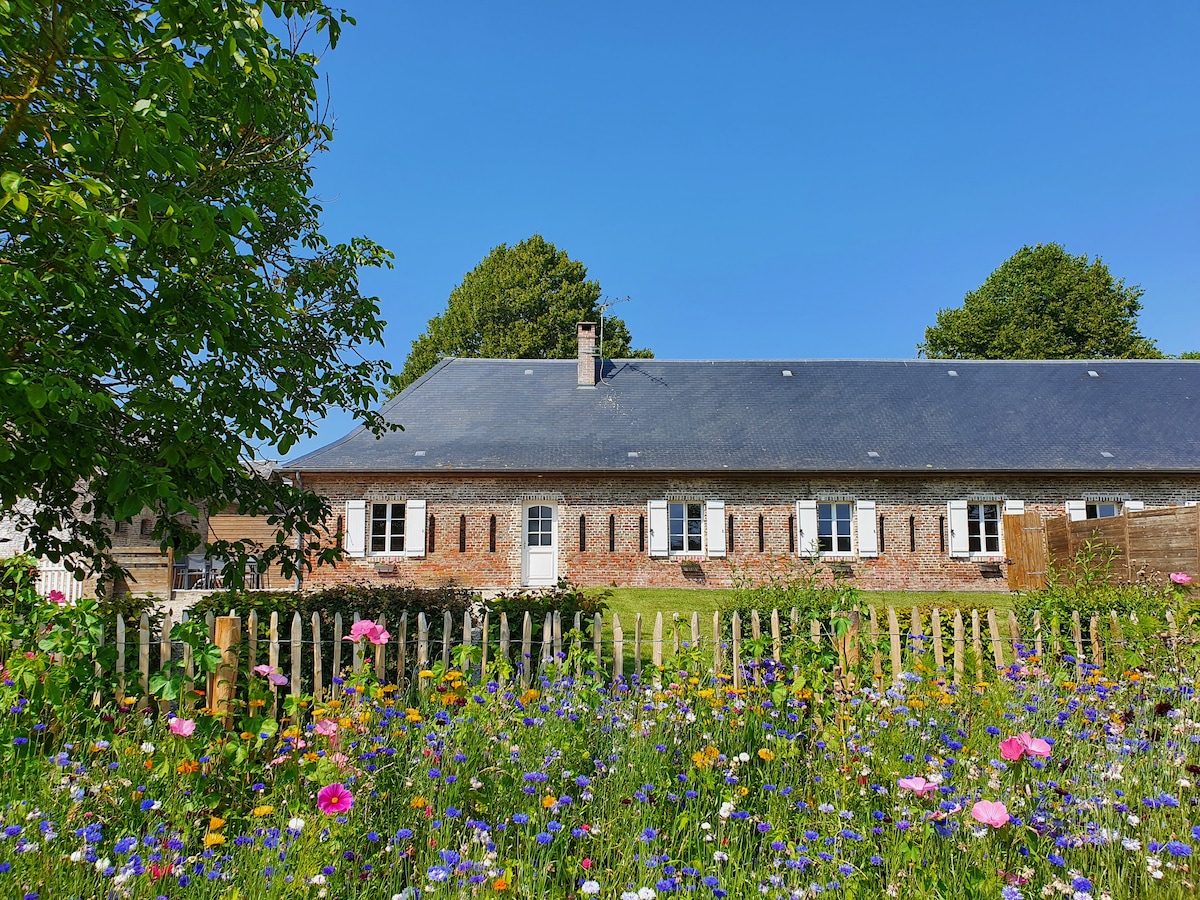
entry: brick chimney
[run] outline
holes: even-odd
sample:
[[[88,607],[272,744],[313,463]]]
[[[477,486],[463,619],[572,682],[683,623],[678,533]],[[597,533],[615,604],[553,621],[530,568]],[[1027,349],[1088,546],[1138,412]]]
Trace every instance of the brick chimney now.
[[[598,360],[595,354],[596,344],[596,324],[591,322],[579,322],[577,326],[578,358],[577,363],[577,386],[582,387],[595,387],[597,380]]]

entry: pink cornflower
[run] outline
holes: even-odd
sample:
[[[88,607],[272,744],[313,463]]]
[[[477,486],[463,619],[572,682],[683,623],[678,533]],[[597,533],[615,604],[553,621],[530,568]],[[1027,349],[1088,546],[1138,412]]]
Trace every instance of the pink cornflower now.
[[[977,821],[990,827],[999,828],[1006,824],[1010,819],[1007,808],[1002,802],[981,800],[974,804],[970,811],[970,815]]]
[[[390,638],[390,634],[376,622],[369,620],[360,620],[352,625],[350,635],[342,639],[356,644],[365,636],[373,645],[385,645]]]
[[[182,737],[189,737],[194,733],[196,724],[194,720],[188,719],[183,719],[178,717],[174,717],[169,720],[168,727],[170,732],[174,735]]]
[[[354,800],[352,793],[341,783],[334,783],[322,788],[317,794],[317,804],[320,811],[327,815],[341,814],[348,811],[353,806]]]
[[[260,664],[253,669],[255,673],[265,678],[272,684],[276,686],[283,686],[288,683],[288,679],[274,668],[266,664]]]
[[[938,787],[936,783],[927,781],[924,777],[917,777],[900,778],[897,783],[899,788],[911,791],[915,795],[923,798],[929,793],[935,791]]]
[[[1182,572],[1178,572],[1174,573],[1171,573],[1169,577],[1174,584],[1187,585],[1191,583],[1193,579],[1189,574]]]

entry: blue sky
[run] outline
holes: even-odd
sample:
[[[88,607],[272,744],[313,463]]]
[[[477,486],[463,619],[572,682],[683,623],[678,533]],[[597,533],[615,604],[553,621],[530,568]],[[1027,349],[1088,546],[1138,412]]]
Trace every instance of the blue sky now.
[[[1200,3],[859,3],[462,2],[417,4],[390,0],[342,0],[359,22],[325,59],[337,129],[331,151],[317,159],[316,181],[330,238],[368,235],[397,254],[395,270],[363,273],[363,290],[379,296],[388,325],[384,355],[399,369],[413,340],[445,305],[449,292],[492,247],[538,233],[585,264],[606,295],[632,298],[617,308],[639,345],[664,358],[908,358],[941,308],[954,306],[1024,243],[1060,242],[1072,253],[1102,257],[1116,276],[1145,289],[1140,329],[1168,353],[1200,349],[1200,64]],[[343,435],[350,420],[335,412],[301,452]]]

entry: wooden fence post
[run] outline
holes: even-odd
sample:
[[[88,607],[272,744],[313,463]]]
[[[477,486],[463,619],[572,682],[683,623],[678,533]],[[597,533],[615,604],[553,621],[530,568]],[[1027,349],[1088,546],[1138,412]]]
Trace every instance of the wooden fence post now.
[[[277,611],[273,611],[269,620],[268,637],[268,664],[272,670],[278,671],[279,667],[279,615]],[[269,681],[271,696],[271,718],[277,718],[278,712],[278,687]],[[212,697],[210,693],[210,707]]]
[[[501,612],[499,626],[499,658],[508,664],[511,660],[510,651],[510,629],[506,612]],[[503,682],[505,676],[503,666],[501,666],[500,673],[500,677]]]
[[[931,628],[933,635],[933,641],[935,664],[939,674],[945,670],[945,660],[942,628],[939,608],[934,607],[931,613]]]
[[[323,700],[324,691],[323,680],[323,650],[321,642],[321,624],[319,612],[313,612],[311,618],[311,628],[313,647],[313,688],[314,702],[320,704]]]
[[[983,681],[984,677],[983,656],[980,622],[980,618],[978,609],[972,609],[972,647],[975,657],[975,677],[977,683]]]
[[[115,699],[118,705],[123,705],[125,698],[126,645],[127,637],[127,631],[124,616],[118,615],[116,622],[116,644],[117,658],[116,667],[117,683]]]
[[[1043,641],[1040,611],[1034,610],[1032,621],[1032,626],[1034,633],[1034,652],[1039,662],[1043,662]]]
[[[893,687],[899,684],[902,671],[902,659],[898,618],[894,607],[888,605],[888,624],[891,659],[892,679]]]
[[[341,679],[342,674],[343,621],[340,611],[334,614],[333,633],[331,683],[331,693],[332,697],[338,697],[340,693],[332,682],[333,678]]]
[[[714,611],[712,623],[713,627],[713,672],[714,678],[720,677],[723,665],[723,650],[721,636],[720,615],[720,611]]]
[[[663,622],[661,610],[656,615],[653,633],[652,654],[652,663],[655,669],[653,675],[656,685],[659,681],[660,671],[663,665],[663,655],[662,651],[663,643]]]
[[[401,614],[399,622],[397,643],[398,651],[396,685],[403,688],[410,684],[407,676],[407,640],[408,612],[406,608]]]
[[[531,671],[533,663],[532,656],[532,621],[530,612],[526,611],[523,618],[522,631],[521,658],[521,684],[523,688],[528,688],[531,681]]]
[[[301,694],[303,630],[301,614],[297,610],[294,614],[290,632],[291,680],[290,696],[297,699]]]
[[[778,609],[773,609],[771,617],[772,650],[774,662],[780,663],[782,659],[782,641],[781,624]]]
[[[170,664],[172,653],[172,647],[170,637],[172,621],[169,609],[164,615],[161,625],[160,632],[159,650],[160,654],[159,665],[160,672],[165,672]],[[163,698],[158,705],[160,714],[166,715],[169,707],[169,702]],[[182,710],[182,697],[180,705]]]
[[[228,731],[233,730],[234,720],[233,700],[235,695],[238,666],[238,647],[240,642],[241,620],[234,616],[222,616],[215,620],[215,644],[221,654],[221,660],[215,673],[209,674],[208,687],[208,706],[217,715],[223,716],[223,727]]]
[[[872,668],[874,678],[877,684],[882,683],[882,658],[879,639],[879,625],[876,607],[872,605],[869,609],[869,637],[873,650]]]
[[[955,609],[953,622],[954,684],[961,684],[964,673],[965,639],[963,618],[960,609]]]
[[[374,649],[374,665],[376,678],[381,685],[386,682],[386,644],[377,644]],[[386,629],[386,613],[381,613],[378,619],[378,624],[382,629]]]
[[[451,649],[453,638],[453,618],[449,610],[445,610],[443,616],[443,630],[442,655],[443,671],[449,671],[451,664]]]
[[[428,622],[425,612],[419,612],[417,623],[417,649],[418,691],[422,697],[427,695],[430,688],[430,679],[421,677],[420,673],[429,669],[429,631]]]
[[[1082,632],[1080,616],[1078,610],[1072,611],[1072,638],[1075,654],[1075,678],[1077,682],[1082,676],[1083,654]]]
[[[987,622],[993,650],[994,662],[997,670],[1001,670],[1005,668],[1005,657],[1003,651],[1002,642],[994,609],[989,609],[987,613]]]
[[[732,620],[732,666],[733,686],[735,690],[740,690],[742,686],[741,658],[742,626],[740,614],[735,611]]]
[[[613,680],[614,684],[622,679],[623,671],[624,635],[620,622],[619,615],[614,612],[612,625],[613,633]]]
[[[139,658],[140,686],[141,694],[136,708],[141,709],[147,706],[150,698],[149,687],[150,663],[150,627],[148,613],[143,613],[140,618],[139,627]]]
[[[642,612],[635,613],[634,624],[633,648],[634,657],[633,666],[634,674],[640,678],[642,671],[641,635],[642,631]]]

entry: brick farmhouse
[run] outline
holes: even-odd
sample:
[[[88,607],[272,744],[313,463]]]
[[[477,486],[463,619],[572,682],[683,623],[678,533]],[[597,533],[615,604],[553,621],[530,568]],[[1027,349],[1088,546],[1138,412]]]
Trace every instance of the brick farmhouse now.
[[[392,400],[383,414],[405,428],[378,439],[362,429],[281,467],[331,500],[348,559],[341,566],[314,570],[309,588],[333,581],[455,583],[486,590],[548,585],[563,577],[581,586],[729,586],[739,574],[753,575],[780,558],[816,557],[866,589],[1003,590],[1006,559],[1003,515],[1024,511],[1082,519],[1153,507],[1193,505],[1200,499],[1200,361],[961,361],[929,360],[685,361],[596,359],[594,325],[580,324],[578,360],[446,359]]]

